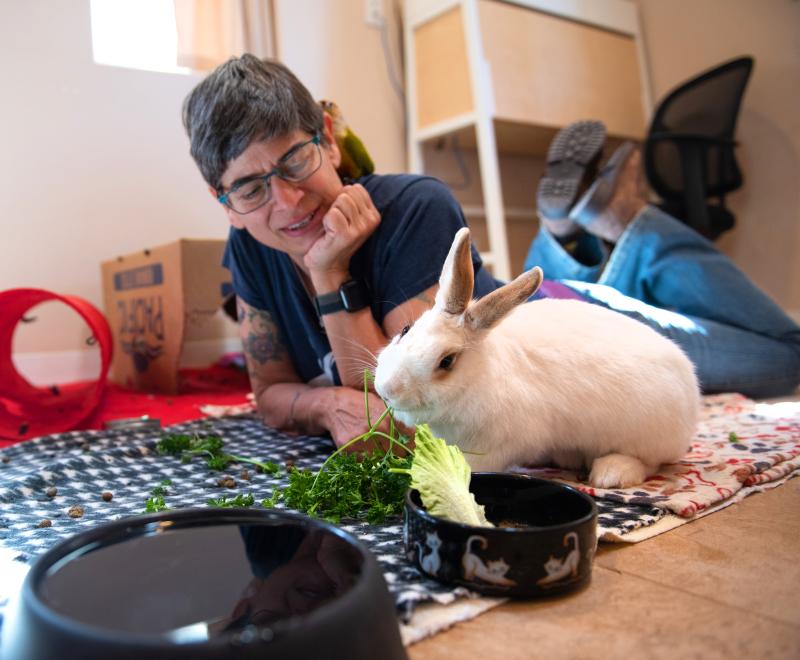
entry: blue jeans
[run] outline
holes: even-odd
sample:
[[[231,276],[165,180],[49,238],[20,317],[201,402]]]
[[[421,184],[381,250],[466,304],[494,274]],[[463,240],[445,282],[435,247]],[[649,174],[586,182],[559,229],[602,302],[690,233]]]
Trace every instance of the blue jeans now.
[[[646,206],[627,228],[610,254],[599,239],[588,234],[582,236],[573,257],[546,229],[541,229],[532,244],[525,262],[525,269],[538,265],[542,267],[546,278],[560,281],[582,294],[590,302],[608,307],[640,320],[680,345],[695,365],[704,392],[738,391],[754,399],[789,394],[800,384],[800,327],[710,242],[682,223],[652,206]]]

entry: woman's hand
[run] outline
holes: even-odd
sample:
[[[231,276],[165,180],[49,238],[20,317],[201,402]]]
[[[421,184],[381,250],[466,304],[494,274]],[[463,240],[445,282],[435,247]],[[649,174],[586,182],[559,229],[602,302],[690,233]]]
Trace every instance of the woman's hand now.
[[[324,234],[318,239],[305,255],[304,262],[313,279],[315,273],[339,273],[348,274],[351,257],[356,251],[375,230],[380,222],[380,216],[365,188],[359,184],[345,186],[332,205],[323,219]]]
[[[356,437],[367,432],[370,428],[366,417],[364,397],[364,393],[355,389],[346,387],[331,388],[331,399],[325,407],[323,423],[331,435],[337,447],[340,447]],[[371,392],[368,394],[370,421],[374,424],[387,408],[380,397]],[[372,451],[376,446],[376,440],[384,452],[389,447],[389,441],[385,438],[374,438],[367,441],[361,441],[350,446],[346,451]],[[407,437],[413,439],[414,429],[396,424],[394,428]],[[390,430],[390,420],[388,414],[377,429],[389,435]]]

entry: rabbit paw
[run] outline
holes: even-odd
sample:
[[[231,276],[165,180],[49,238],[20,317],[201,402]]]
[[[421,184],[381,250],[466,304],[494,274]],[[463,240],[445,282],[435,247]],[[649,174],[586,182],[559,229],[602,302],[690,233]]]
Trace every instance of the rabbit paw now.
[[[643,483],[648,473],[648,467],[635,457],[621,454],[608,454],[593,461],[589,479],[590,484],[597,488],[623,488]]]

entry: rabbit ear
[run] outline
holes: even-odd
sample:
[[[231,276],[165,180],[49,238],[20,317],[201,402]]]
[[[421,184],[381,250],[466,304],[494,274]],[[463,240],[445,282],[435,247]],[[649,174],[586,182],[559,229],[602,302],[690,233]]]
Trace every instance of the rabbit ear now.
[[[543,272],[538,266],[518,276],[515,280],[486,295],[471,305],[465,314],[465,325],[474,330],[488,329],[494,325],[515,307],[526,300],[537,291],[543,280]]]
[[[473,293],[474,276],[470,244],[469,229],[465,227],[457,231],[444,265],[439,281],[439,289],[436,295],[435,302],[436,306],[447,313],[458,315],[463,313],[470,301]]]

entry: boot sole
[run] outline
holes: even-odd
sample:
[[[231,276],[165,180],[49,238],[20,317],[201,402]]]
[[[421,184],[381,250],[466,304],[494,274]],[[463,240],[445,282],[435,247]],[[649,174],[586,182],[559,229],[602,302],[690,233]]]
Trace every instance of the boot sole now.
[[[566,219],[576,198],[580,184],[588,167],[598,160],[606,137],[606,129],[602,122],[590,120],[574,122],[560,130],[551,143],[547,155],[547,162],[545,172],[539,183],[537,191],[537,204],[540,215],[548,219]]]
[[[620,173],[628,158],[634,149],[635,145],[629,141],[622,144],[612,155],[592,185],[570,211],[569,218],[588,230],[593,222],[606,207],[614,193]]]

